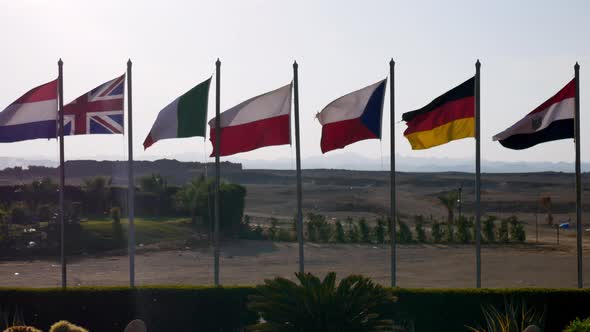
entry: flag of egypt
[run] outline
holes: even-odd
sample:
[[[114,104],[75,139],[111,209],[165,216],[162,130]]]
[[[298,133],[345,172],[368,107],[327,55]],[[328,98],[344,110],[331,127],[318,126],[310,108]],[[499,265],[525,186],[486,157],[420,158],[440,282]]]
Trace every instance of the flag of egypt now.
[[[509,128],[498,134],[493,137],[493,141],[499,141],[504,147],[517,150],[526,149],[541,143],[557,140],[570,138],[574,138],[575,95],[576,91],[575,80],[572,80],[555,95],[546,101],[519,121]]]

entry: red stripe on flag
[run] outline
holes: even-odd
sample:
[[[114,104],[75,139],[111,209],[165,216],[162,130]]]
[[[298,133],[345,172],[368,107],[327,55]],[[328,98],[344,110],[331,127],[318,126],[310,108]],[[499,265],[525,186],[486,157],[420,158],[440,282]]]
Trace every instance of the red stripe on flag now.
[[[431,130],[447,123],[457,120],[467,118],[474,117],[475,110],[474,97],[467,97],[446,103],[435,109],[427,113],[419,114],[407,123],[408,128],[404,131],[404,135],[407,135],[416,132]]]
[[[57,80],[55,80],[42,85],[41,85],[30,90],[22,96],[16,100],[13,104],[18,104],[36,102],[57,99]]]
[[[575,97],[576,88],[575,83],[575,79],[572,79],[569,83],[556,94],[536,108],[531,112],[529,114],[540,112],[546,109],[552,105],[556,103],[560,102],[566,99]]]
[[[252,150],[267,146],[290,144],[290,116],[288,114],[234,126],[221,127],[220,134],[220,156],[225,156]],[[216,153],[215,142],[217,132],[216,128],[211,128],[210,133],[210,140],[213,146],[212,158]]]
[[[125,75],[125,74],[120,77],[116,79],[115,80],[108,88],[103,91],[103,93],[98,97],[103,97],[109,94],[113,89],[114,88],[124,79]]]
[[[148,148],[149,147],[154,144],[154,141],[150,132],[144,141],[143,146],[144,146],[144,150]]]
[[[321,149],[323,154],[329,151],[342,148],[355,142],[367,139],[373,139],[380,138],[367,128],[365,124],[363,124],[360,118],[356,118],[347,120],[329,123],[322,126]]]
[[[122,98],[116,99],[112,99],[89,102],[85,99],[87,96],[86,94],[79,97],[75,100],[68,104],[64,106],[64,114],[78,114],[83,115],[90,112],[109,112],[114,111],[123,110],[124,105],[124,101]]]

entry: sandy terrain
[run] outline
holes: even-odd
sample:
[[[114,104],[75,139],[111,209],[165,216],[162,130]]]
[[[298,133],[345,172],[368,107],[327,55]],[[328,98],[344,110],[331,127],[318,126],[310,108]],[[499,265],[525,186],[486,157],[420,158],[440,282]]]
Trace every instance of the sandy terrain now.
[[[558,248],[548,245],[485,246],[482,251],[483,287],[576,287],[576,253],[567,243]],[[475,250],[473,245],[401,245],[398,249],[398,285],[405,287],[475,287]],[[223,244],[221,265],[221,280],[223,284],[255,284],[274,276],[292,277],[298,266],[296,243],[277,243],[262,241],[239,241]],[[186,284],[200,285],[213,283],[212,253],[209,249],[195,250],[145,251],[136,256],[137,285]],[[390,283],[389,246],[318,244],[307,243],[305,249],[307,271],[322,274],[329,271],[335,271],[341,276],[356,273],[364,274],[385,285]],[[108,256],[104,257],[89,257],[72,259],[68,267],[68,278],[70,286],[111,285],[126,285],[128,281],[128,256]],[[0,261],[0,286],[45,287],[58,286],[60,281],[60,269],[57,261],[34,260],[30,261]],[[586,286],[590,286],[590,252],[586,251],[585,263]],[[563,237],[569,243],[574,239]]]

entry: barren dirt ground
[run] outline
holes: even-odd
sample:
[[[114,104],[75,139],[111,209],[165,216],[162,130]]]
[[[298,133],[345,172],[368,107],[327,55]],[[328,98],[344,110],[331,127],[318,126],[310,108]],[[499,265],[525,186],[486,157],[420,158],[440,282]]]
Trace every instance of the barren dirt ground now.
[[[524,245],[484,246],[482,250],[482,287],[577,287],[577,268],[575,246],[575,237],[571,234],[562,235],[559,248],[551,242],[551,233],[543,233],[541,239],[546,243],[537,245],[531,243]],[[398,250],[398,287],[475,287],[475,249],[473,245],[427,245],[399,245]],[[266,278],[281,276],[292,278],[297,266],[297,243],[281,243],[266,241],[236,241],[223,244],[221,264],[221,284],[238,284],[247,285],[260,283]],[[385,285],[390,283],[390,247],[386,245],[320,244],[306,243],[305,248],[306,271],[322,274],[334,270],[341,276],[356,273],[364,274]],[[138,285],[188,284],[197,285],[211,284],[213,280],[212,251],[208,249],[149,251],[140,252],[136,257],[136,278]],[[101,257],[77,257],[70,260],[68,267],[69,286],[116,285],[128,285],[128,256],[106,256]],[[35,260],[31,261],[0,261],[0,286],[41,287],[57,287],[60,281],[60,270],[58,261]],[[585,285],[590,287],[590,246],[586,247],[584,260],[586,281]]]

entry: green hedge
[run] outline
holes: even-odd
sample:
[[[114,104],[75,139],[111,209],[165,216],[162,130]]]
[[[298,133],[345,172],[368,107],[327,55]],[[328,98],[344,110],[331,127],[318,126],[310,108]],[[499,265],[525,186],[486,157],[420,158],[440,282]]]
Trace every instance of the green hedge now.
[[[415,331],[466,331],[465,325],[477,326],[483,322],[481,306],[487,304],[503,306],[505,299],[525,300],[527,307],[534,307],[541,311],[546,308],[546,322],[545,331],[550,332],[562,331],[569,322],[577,317],[585,317],[590,316],[590,290],[564,289],[484,289],[480,290],[470,289],[395,289],[399,300],[393,307],[399,318],[414,321]]]
[[[76,288],[65,291],[57,289],[0,289],[0,308],[5,311],[17,308],[24,316],[26,323],[45,329],[57,320],[66,319],[89,328],[92,332],[109,331],[122,331],[125,324],[136,317],[146,321],[150,331],[174,332],[185,331],[232,331],[256,321],[257,316],[246,309],[247,296],[255,292],[253,287],[183,287],[100,288]],[[465,325],[477,325],[482,321],[481,306],[485,304],[502,305],[505,298],[524,299],[528,306],[535,306],[540,310],[546,307],[546,331],[561,331],[573,318],[590,316],[590,290],[518,289],[473,290],[469,289],[395,289],[394,293],[400,300],[391,307],[399,320],[412,321],[417,332],[446,331],[466,331]]]
[[[75,288],[65,291],[57,289],[0,289],[0,308],[7,311],[16,308],[24,315],[25,323],[44,329],[46,329],[57,320],[65,319],[85,327],[94,332],[109,331],[122,331],[128,322],[136,318],[144,319],[150,331],[174,332],[215,331],[234,331],[238,328],[256,322],[257,316],[246,310],[246,300],[248,295],[254,292],[253,287],[143,287],[135,289],[106,287],[104,288]]]

